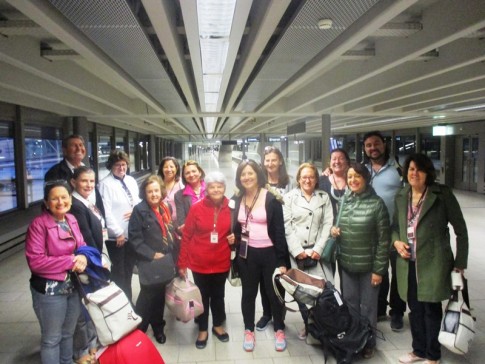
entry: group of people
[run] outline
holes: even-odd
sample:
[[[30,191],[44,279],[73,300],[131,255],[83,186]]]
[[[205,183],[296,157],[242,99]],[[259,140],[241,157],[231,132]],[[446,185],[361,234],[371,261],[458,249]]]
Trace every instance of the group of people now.
[[[275,351],[286,350],[284,310],[274,291],[272,277],[275,269],[284,274],[288,268],[298,268],[331,281],[338,270],[343,296],[351,308],[366,317],[375,328],[379,317],[386,317],[389,303],[392,330],[403,330],[403,316],[408,303],[413,351],[398,359],[402,363],[424,361],[428,364],[438,363],[441,355],[438,337],[442,315],[441,301],[447,299],[451,290],[450,275],[452,270],[463,272],[467,265],[468,241],[466,225],[458,203],[450,188],[435,183],[436,176],[432,162],[425,154],[411,154],[402,167],[391,157],[382,134],[374,130],[364,136],[365,162],[353,163],[345,150],[339,148],[331,151],[329,168],[320,175],[312,163],[304,163],[298,168],[294,182],[288,175],[282,153],[275,147],[265,147],[262,165],[252,160],[243,160],[237,167],[235,181],[237,191],[231,199],[226,198],[226,178],[219,172],[206,173],[196,161],[189,160],[181,166],[174,157],[166,157],[161,161],[158,173],[145,179],[139,191],[136,181],[126,173],[129,165],[127,153],[113,151],[106,164],[111,173],[95,186],[95,171],[81,164],[86,154],[82,137],[72,135],[63,142],[64,160],[46,174],[43,214],[33,221],[29,228],[26,241],[26,255],[32,272],[31,285],[33,303],[42,331],[41,355],[44,363],[70,363],[73,357],[80,363],[90,363],[97,346],[94,326],[81,313],[81,305],[71,272],[82,273],[90,261],[84,254],[76,254],[80,246],[89,245],[101,252],[106,251],[111,261],[111,277],[132,299],[131,284],[133,268],[137,261],[161,259],[170,254],[178,268],[178,275],[187,279],[189,269],[202,295],[204,313],[196,319],[199,331],[195,344],[198,349],[205,349],[209,334],[209,312],[212,313],[212,334],[223,343],[230,340],[225,328],[225,282],[230,268],[232,252],[241,277],[242,289],[241,307],[244,325],[243,344],[244,351],[253,351],[256,345],[255,330],[265,330],[273,320]],[[165,284],[141,286],[135,309],[143,319],[139,328],[145,332],[151,324],[156,341],[165,344],[164,298]],[[338,237],[339,252],[336,266],[324,264],[321,257],[328,236]],[[307,335],[308,311],[305,305],[299,305],[305,327],[297,334],[303,340]],[[376,342],[374,336],[363,350],[363,358],[371,358],[375,354]],[[451,250],[448,222],[452,225],[457,236],[456,255]],[[258,289],[264,313],[257,322],[255,315]],[[388,269],[389,260],[392,268],[389,278]]]

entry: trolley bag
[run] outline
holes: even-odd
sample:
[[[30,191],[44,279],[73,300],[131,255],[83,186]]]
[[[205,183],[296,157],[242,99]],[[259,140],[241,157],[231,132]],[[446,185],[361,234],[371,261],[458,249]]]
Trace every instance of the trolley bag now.
[[[165,299],[166,305],[168,308],[177,319],[185,323],[190,321],[204,312],[201,294],[199,288],[193,283],[187,279],[187,281],[177,276],[166,288]]]
[[[325,351],[330,351],[335,357],[338,364],[351,363],[353,357],[361,352],[374,334],[373,330],[368,319],[353,311],[345,302],[339,293],[330,282],[326,282],[324,291],[318,298],[315,305],[310,311],[308,330],[310,334],[321,342]]]
[[[146,334],[139,330],[134,331],[117,342],[108,346],[105,350],[101,349],[98,359],[99,364],[131,364],[136,363],[159,364],[164,364],[164,361],[156,347]]]

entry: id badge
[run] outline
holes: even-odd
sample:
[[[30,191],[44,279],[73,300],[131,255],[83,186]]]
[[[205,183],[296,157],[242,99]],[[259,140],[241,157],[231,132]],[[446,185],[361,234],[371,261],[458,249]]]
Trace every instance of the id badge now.
[[[407,236],[408,240],[414,240],[415,238],[415,230],[413,226],[409,226],[407,229]]]
[[[109,240],[108,239],[108,230],[107,228],[103,228],[102,231],[103,241]]]
[[[244,259],[248,258],[247,257],[248,248],[249,240],[249,236],[245,234],[242,234],[241,236],[241,240],[239,248],[239,256]]]
[[[212,231],[210,235],[210,242],[213,243],[218,243],[218,233],[216,231]]]

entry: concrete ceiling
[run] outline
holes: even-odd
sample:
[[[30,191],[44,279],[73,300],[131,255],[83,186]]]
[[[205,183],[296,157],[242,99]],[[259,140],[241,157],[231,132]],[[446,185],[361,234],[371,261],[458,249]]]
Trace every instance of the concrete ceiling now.
[[[305,122],[308,136],[321,133],[322,115],[330,114],[332,134],[338,135],[377,129],[382,130],[423,127],[438,124],[485,120],[485,0],[236,0],[226,64],[222,74],[216,112],[206,112],[197,7],[197,0],[0,0],[0,100],[56,113],[65,116],[83,116],[102,124],[183,140],[197,140],[238,138],[249,133],[286,134],[289,126]],[[332,29],[318,29],[319,19],[332,19]],[[213,136],[206,121],[208,117],[215,117]]]

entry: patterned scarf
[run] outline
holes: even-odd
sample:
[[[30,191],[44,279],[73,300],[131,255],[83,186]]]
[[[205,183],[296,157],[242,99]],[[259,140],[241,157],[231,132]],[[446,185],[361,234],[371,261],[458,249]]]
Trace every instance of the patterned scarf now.
[[[156,216],[162,231],[162,236],[163,244],[167,246],[172,245],[173,240],[172,235],[173,227],[171,218],[171,214],[169,208],[163,203],[159,203],[161,204],[157,207],[152,208]]]

